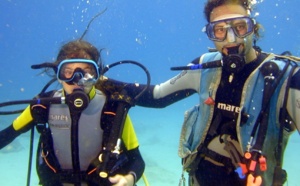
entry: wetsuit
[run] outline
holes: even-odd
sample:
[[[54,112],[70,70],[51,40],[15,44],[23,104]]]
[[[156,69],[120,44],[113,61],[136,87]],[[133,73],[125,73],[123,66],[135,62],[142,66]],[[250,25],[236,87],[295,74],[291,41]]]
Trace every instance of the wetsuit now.
[[[5,129],[0,132],[0,149],[8,144],[21,134],[27,131],[39,121],[46,120],[48,125],[41,125],[39,129],[41,133],[37,156],[37,170],[40,180],[40,184],[47,186],[58,186],[67,183],[74,185],[88,185],[92,186],[107,185],[111,185],[108,179],[102,179],[95,170],[102,145],[108,141],[103,137],[110,132],[104,129],[110,126],[105,126],[107,122],[105,121],[106,117],[102,112],[106,106],[106,96],[101,92],[93,88],[89,95],[91,100],[87,108],[78,114],[71,111],[66,104],[55,104],[49,105],[49,110],[45,113],[38,111],[38,113],[32,113],[33,107],[27,107],[19,117],[15,119],[13,123]],[[145,165],[138,148],[139,146],[130,118],[127,115],[122,136],[122,143],[124,158],[122,165],[114,174],[132,174],[136,181],[140,178],[144,170]],[[55,92],[54,97],[61,97],[62,90]]]
[[[198,92],[201,99],[207,95],[215,94],[214,104],[215,106],[212,118],[212,123],[215,125],[210,129],[214,135],[207,135],[205,142],[204,142],[208,149],[221,155],[226,158],[230,157],[228,153],[223,150],[224,145],[221,141],[225,140],[221,137],[225,136],[234,142],[242,155],[242,149],[239,149],[239,143],[237,139],[237,133],[236,128],[238,115],[241,111],[240,106],[242,92],[246,82],[251,73],[258,68],[258,67],[267,56],[268,54],[260,53],[255,61],[246,64],[242,71],[233,75],[222,68],[219,84],[216,93],[210,92],[209,87],[206,91],[202,87],[200,81],[207,82],[211,80],[201,80],[201,73],[210,73],[210,69],[199,70],[182,71],[179,75],[165,82],[155,86],[151,86],[150,90],[140,98],[136,104],[140,106],[156,108],[162,108],[191,95]],[[245,183],[238,178],[234,171],[234,167],[224,166],[223,162],[220,162],[206,156],[203,161],[200,161],[196,170],[194,177],[197,177],[194,184],[195,186],[197,181],[200,185],[245,185]],[[300,83],[300,72],[298,71],[293,77],[290,87],[293,91],[290,92],[296,91],[296,95],[299,95],[298,91],[300,90],[299,81]],[[137,94],[144,87],[140,85],[138,87],[132,84],[126,84],[125,88],[128,90],[129,94]],[[294,121],[299,121],[295,113],[294,116],[291,111],[295,110],[295,105],[290,103],[289,102],[288,107],[289,114],[293,117]],[[190,65],[200,63],[200,57],[194,60]],[[295,122],[298,124],[298,129],[300,129],[299,122]]]

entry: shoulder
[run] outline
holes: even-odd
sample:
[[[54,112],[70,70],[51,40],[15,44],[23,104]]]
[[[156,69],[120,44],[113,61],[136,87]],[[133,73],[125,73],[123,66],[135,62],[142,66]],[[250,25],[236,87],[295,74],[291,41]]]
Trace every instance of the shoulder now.
[[[221,53],[217,52],[207,52],[209,53],[205,53],[201,55],[202,56],[196,58],[193,60],[192,60],[191,64],[200,64],[204,62],[208,62],[217,60],[221,59]]]
[[[197,63],[198,65],[200,61],[200,57],[195,58],[194,60],[192,60],[191,64],[196,65]]]
[[[300,69],[299,71],[300,67],[299,58],[294,56],[288,56],[274,55],[273,53],[274,57],[272,60],[274,62],[282,68],[287,67],[287,72],[291,73],[292,76],[290,84],[290,88],[292,88],[300,90]],[[273,54],[268,54],[271,55]]]
[[[223,57],[222,56],[220,52],[210,52],[203,54],[200,58],[200,63],[204,62],[208,62],[212,61],[219,60]]]

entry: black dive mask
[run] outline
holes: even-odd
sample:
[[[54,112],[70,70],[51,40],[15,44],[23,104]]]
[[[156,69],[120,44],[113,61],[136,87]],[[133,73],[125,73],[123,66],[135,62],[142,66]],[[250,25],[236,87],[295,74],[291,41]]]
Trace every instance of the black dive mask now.
[[[227,49],[227,55],[223,53],[222,52],[223,58],[222,57],[223,64],[223,68],[227,71],[232,73],[236,73],[240,72],[243,68],[245,64],[245,62],[244,55],[239,54],[239,47],[242,45],[237,45],[239,46],[225,48]]]
[[[74,89],[72,93],[68,95],[67,96],[66,101],[70,109],[70,111],[81,112],[85,109],[86,109],[89,103],[89,98],[87,94],[81,89]]]

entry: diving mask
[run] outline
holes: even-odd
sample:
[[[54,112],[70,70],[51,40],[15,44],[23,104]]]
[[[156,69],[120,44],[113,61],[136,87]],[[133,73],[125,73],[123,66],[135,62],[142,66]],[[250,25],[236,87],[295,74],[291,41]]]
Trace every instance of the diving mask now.
[[[214,21],[207,24],[203,31],[205,31],[209,39],[211,40],[220,42],[225,40],[227,36],[229,28],[234,34],[234,35],[240,38],[244,38],[252,33],[253,33],[255,25],[255,20],[249,17],[234,17],[236,18],[221,19],[223,20]]]
[[[93,84],[96,82],[100,75],[99,74],[99,68],[97,64],[92,60],[84,59],[66,59],[61,62],[58,67],[57,74],[57,79],[61,81],[63,81],[69,84],[73,84],[75,83],[79,85]]]

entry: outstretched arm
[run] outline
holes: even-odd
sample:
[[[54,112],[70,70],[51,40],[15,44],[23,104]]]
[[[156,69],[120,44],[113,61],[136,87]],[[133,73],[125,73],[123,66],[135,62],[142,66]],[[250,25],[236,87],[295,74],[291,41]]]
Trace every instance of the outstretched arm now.
[[[18,136],[23,133],[28,131],[33,124],[33,120],[31,116],[30,109],[30,107],[27,107],[20,116],[16,119],[14,121],[11,125],[4,129],[5,130],[0,131],[0,149],[1,149],[10,143]]]
[[[167,81],[158,85],[151,85],[147,91],[137,100],[136,105],[143,106],[143,107],[162,108],[185,98],[197,92],[198,92],[200,84],[199,79],[199,73],[198,69],[193,71],[182,71],[181,73]],[[115,91],[120,91],[125,89],[127,93],[130,97],[135,97],[144,89],[146,85],[142,84],[138,84],[128,83],[118,81],[111,79],[105,77],[98,81],[96,85],[96,88],[101,90],[108,95]]]
[[[137,100],[136,105],[142,106],[144,107],[161,108],[165,107],[169,105],[185,98],[199,91],[200,83],[200,70],[187,70],[189,71],[184,70],[181,73],[165,82],[157,85],[151,85],[147,91]],[[144,89],[146,85],[142,84],[128,83],[115,80],[105,77],[101,77],[96,84],[96,88],[104,92],[108,95],[115,91],[119,91],[125,89],[128,95],[132,97],[136,96]],[[199,56],[189,64],[189,65],[198,64],[199,62]]]
[[[14,125],[11,125],[4,129],[5,130],[0,131],[0,149],[1,149],[13,141],[16,137],[20,135],[21,133],[20,131],[16,131],[13,126]]]
[[[159,85],[157,85],[151,87],[147,94],[145,94],[142,96],[140,98],[137,102],[136,104],[140,106],[146,107],[157,108],[163,108],[170,105],[187,97],[197,92],[193,89],[190,89],[178,90],[171,93],[169,93],[169,94],[159,98],[155,98],[154,96],[156,93],[158,89],[163,89],[165,88]]]

